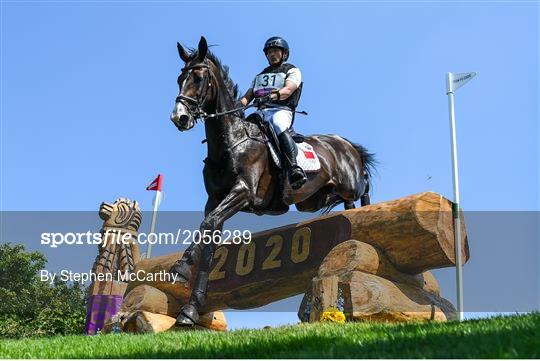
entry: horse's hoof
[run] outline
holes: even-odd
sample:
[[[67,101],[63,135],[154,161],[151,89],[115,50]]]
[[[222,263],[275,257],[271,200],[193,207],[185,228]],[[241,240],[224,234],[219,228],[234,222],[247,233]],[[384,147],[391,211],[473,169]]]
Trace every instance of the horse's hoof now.
[[[190,268],[185,261],[179,260],[179,261],[175,262],[169,271],[170,275],[176,276],[176,281],[180,282],[181,283],[187,283],[191,278],[191,270]]]
[[[191,319],[185,316],[181,313],[177,316],[175,323],[175,326],[182,327],[192,327],[196,324]]]
[[[175,325],[178,326],[184,327],[189,326],[194,326],[199,320],[199,315],[197,310],[193,305],[189,304],[183,306],[181,310],[176,319]]]

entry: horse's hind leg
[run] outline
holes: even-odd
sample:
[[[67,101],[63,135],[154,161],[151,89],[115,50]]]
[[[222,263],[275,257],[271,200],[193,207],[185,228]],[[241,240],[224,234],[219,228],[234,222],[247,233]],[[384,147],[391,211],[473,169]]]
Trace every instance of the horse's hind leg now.
[[[298,211],[305,212],[314,212],[318,211],[332,203],[336,200],[338,196],[333,193],[333,186],[324,186],[308,198],[302,201],[295,204]]]
[[[344,203],[344,208],[347,210],[356,208],[354,201],[358,199],[358,193],[354,197],[354,190],[349,190],[339,189],[338,194],[343,199]],[[369,184],[366,179],[365,184],[364,191],[360,197],[360,202],[361,206],[370,205]]]
[[[350,184],[339,189],[339,193],[343,199],[345,203],[345,209],[351,209],[355,208],[354,201],[360,199],[360,207],[370,205],[370,201],[369,190],[370,186],[368,173],[364,170],[363,175],[359,180],[355,180],[353,185]]]
[[[361,202],[361,207],[366,206],[371,204],[370,202],[370,198],[368,193],[367,192],[363,194],[360,200]]]
[[[361,206],[366,206],[372,204],[370,203],[369,188],[369,181],[366,176],[365,179],[365,188],[364,192],[360,198],[361,204]]]

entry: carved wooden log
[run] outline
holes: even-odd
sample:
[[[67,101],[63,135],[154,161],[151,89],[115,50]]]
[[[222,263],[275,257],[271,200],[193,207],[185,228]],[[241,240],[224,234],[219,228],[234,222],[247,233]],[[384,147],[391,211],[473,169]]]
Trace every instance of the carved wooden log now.
[[[129,316],[128,315],[124,324],[124,329],[126,332],[147,333],[155,333],[172,330],[173,331],[182,331],[191,330],[188,328],[175,326],[176,317],[159,314],[155,314],[144,311],[137,311]],[[199,322],[195,325],[194,329],[199,330],[227,331],[227,326],[224,314],[220,311],[214,311],[200,316]]]
[[[441,298],[438,283],[429,271],[419,275],[410,275],[396,270],[383,253],[374,246],[354,240],[350,240],[335,247],[324,259],[319,269],[317,277],[313,279],[312,290],[305,295],[298,314],[302,321],[318,321],[326,308],[340,306],[351,321],[360,319],[398,321],[418,319],[419,320],[443,320],[454,317],[455,311],[452,305],[447,301]]]
[[[183,304],[169,294],[148,285],[140,285],[127,294],[118,315],[121,320],[120,330],[127,332],[160,332],[174,328],[175,319]],[[202,314],[197,325],[202,329],[206,328],[218,331],[226,331],[227,325],[224,313],[219,311]],[[112,325],[108,325],[106,330],[110,331]]]
[[[310,287],[311,282],[324,258],[335,246],[352,238],[372,245],[384,253],[396,271],[414,276],[430,269],[454,265],[453,236],[453,225],[450,201],[431,191],[391,201],[337,213],[296,224],[254,234],[250,243],[241,245],[222,245],[217,248],[211,268],[208,297],[203,312],[229,308],[240,309],[254,308],[304,292]],[[190,287],[161,280],[151,282],[143,281],[130,282],[127,292],[142,284],[149,284],[183,302],[187,302]],[[168,270],[181,254],[178,253],[141,261],[136,269],[156,273]],[[463,226],[462,248],[464,261],[468,260],[469,254],[466,234]]]
[[[121,311],[125,313],[140,311],[145,311],[158,314],[168,315],[175,318],[179,312],[182,305],[178,300],[169,293],[163,291],[148,285],[139,285],[128,293],[122,305]]]
[[[454,237],[452,211],[452,203],[441,195],[431,192],[425,192],[388,202],[384,202],[343,213],[349,220],[351,225],[351,238],[375,246],[385,254],[393,265],[400,271],[411,274],[418,274],[430,269],[455,266]],[[469,250],[465,226],[462,226],[462,259],[464,264],[469,258]],[[460,213],[462,225],[465,224],[462,213]]]
[[[351,271],[360,271],[382,277],[397,282],[406,284],[423,289],[438,296],[440,295],[440,291],[439,284],[431,273],[427,271],[417,275],[413,275],[405,273],[399,271],[391,264],[383,253],[375,247],[366,243],[354,240],[350,240],[340,244],[333,248],[323,261],[318,271],[318,277],[322,278],[342,274]]]
[[[348,320],[393,321],[429,320],[442,321],[455,318],[456,314],[453,305],[448,301],[424,290],[410,285],[391,281],[381,277],[359,271],[349,271],[339,276],[318,277],[313,279],[312,300],[310,305],[309,320],[312,322],[320,320],[322,313],[329,307],[334,307],[341,302],[343,306],[343,310]]]
[[[388,260],[382,252],[375,247],[366,243],[354,240],[350,240],[340,244],[333,248],[325,258],[320,266],[312,287],[317,287],[319,288],[326,284],[328,289],[324,297],[318,293],[317,297],[321,298],[321,303],[326,307],[330,307],[331,302],[324,302],[325,299],[335,300],[336,295],[332,295],[330,291],[333,289],[330,284],[334,285],[331,280],[353,271],[359,271],[375,275],[387,279],[396,283],[400,283],[422,289],[440,298],[440,289],[437,281],[431,272],[427,271],[417,275],[411,275],[398,271]],[[305,294],[298,312],[298,315],[301,321],[306,322],[310,321],[311,310],[309,308],[312,302],[313,294],[311,288]],[[320,282],[314,282],[318,279]]]
[[[167,315],[159,314],[144,311],[135,311],[130,313],[119,313],[118,316],[120,320],[120,328],[123,332],[138,333],[156,333],[166,331],[179,331],[192,330],[192,328],[175,327],[176,318]],[[226,331],[227,325],[223,312],[218,311],[213,312],[201,315],[199,322],[195,325],[194,329],[199,330],[203,330]],[[113,324],[109,321],[104,328],[105,333],[111,332]]]

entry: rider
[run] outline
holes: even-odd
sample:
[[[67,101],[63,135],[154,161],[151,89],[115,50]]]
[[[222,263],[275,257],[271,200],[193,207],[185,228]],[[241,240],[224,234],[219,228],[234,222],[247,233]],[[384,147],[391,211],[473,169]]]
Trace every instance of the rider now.
[[[299,101],[302,83],[300,70],[292,64],[286,62],[289,56],[289,45],[282,37],[273,36],[266,41],[263,50],[270,65],[256,76],[250,87],[240,101],[243,106],[248,105],[254,98],[258,108],[257,113],[265,121],[271,123],[279,140],[281,150],[287,159],[286,163],[288,167],[289,182],[293,189],[298,189],[308,180],[303,170],[297,165],[296,158],[298,150],[289,130],[292,124],[294,111]]]

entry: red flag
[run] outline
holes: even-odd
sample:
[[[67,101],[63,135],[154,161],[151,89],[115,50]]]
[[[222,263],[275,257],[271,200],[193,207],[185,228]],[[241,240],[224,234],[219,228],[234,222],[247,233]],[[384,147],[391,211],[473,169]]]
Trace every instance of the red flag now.
[[[153,180],[151,184],[147,187],[146,186],[146,190],[155,191],[162,191],[162,180],[163,178],[161,174],[159,174],[156,179]]]

